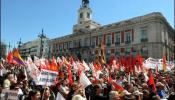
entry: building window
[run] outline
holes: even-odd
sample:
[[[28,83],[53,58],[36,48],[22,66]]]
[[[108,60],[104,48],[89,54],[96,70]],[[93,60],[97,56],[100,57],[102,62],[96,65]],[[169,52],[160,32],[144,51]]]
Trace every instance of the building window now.
[[[147,36],[148,38],[147,34],[148,36],[147,31],[147,30],[141,30],[141,42],[147,42],[148,40]]]
[[[131,48],[127,48],[125,53],[127,54],[125,55],[130,55],[131,51]]]
[[[84,41],[84,46],[89,46],[88,41],[89,43],[89,38],[85,38]]]
[[[116,32],[115,35],[115,44],[118,45],[120,44],[120,32]]]
[[[64,43],[64,49],[67,49],[67,43]]]
[[[87,12],[87,18],[90,18],[90,14],[91,13]]]
[[[96,44],[96,37],[92,37],[92,44],[90,45],[95,46]]]
[[[90,28],[90,26],[86,26],[86,28]]]
[[[145,46],[144,45],[141,49],[141,55],[145,57],[148,57],[148,48]]]
[[[115,53],[116,56],[119,56],[120,54],[120,49],[118,48],[116,48]]]
[[[110,34],[106,36],[108,37],[107,38],[106,45],[109,46],[111,45],[111,34]]]
[[[78,47],[79,47],[83,46],[81,45],[82,41],[80,38],[78,42]]]
[[[103,37],[102,35],[99,35],[98,40],[99,45],[101,45]]]
[[[69,41],[69,48],[72,48],[73,47],[72,42],[73,41]]]
[[[63,49],[63,45],[61,43],[59,46],[60,51],[61,50]]]
[[[80,18],[83,18],[83,13],[80,13]]]
[[[77,45],[76,40],[73,40],[73,46],[74,48],[78,46]]]
[[[125,37],[126,35],[125,40],[125,44],[127,44],[131,42],[131,32],[126,32],[125,35],[126,33]]]
[[[108,49],[107,50],[106,54],[109,55],[110,55],[111,51],[112,50]]]
[[[116,51],[113,49],[111,49],[111,53],[114,53]]]

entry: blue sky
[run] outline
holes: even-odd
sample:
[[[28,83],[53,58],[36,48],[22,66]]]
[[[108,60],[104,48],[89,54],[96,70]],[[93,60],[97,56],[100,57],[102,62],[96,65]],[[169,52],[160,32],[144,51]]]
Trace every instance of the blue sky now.
[[[44,29],[44,33],[50,38],[54,38],[66,35],[72,33],[72,29],[73,25],[77,23],[77,12],[81,4],[81,0],[1,0],[1,29],[2,41],[3,41],[8,44],[10,42],[12,45],[12,47],[17,46],[17,41],[19,41],[20,37],[22,38],[22,42],[25,42],[36,39],[38,35],[38,33],[41,33],[42,28]],[[92,19],[104,25],[120,21],[139,16],[147,14],[153,12],[161,12],[166,18],[173,28],[174,24],[174,0],[90,0],[90,6],[93,12]]]

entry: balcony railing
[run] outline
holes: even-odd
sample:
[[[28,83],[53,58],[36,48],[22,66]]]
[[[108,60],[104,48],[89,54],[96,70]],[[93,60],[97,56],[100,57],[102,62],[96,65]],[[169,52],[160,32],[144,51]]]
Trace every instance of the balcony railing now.
[[[115,45],[120,45],[120,42],[115,42]]]
[[[107,43],[106,46],[111,46],[111,43]]]
[[[148,39],[147,38],[143,38],[139,41],[144,42],[148,42]]]
[[[91,45],[92,48],[96,47],[94,46],[96,45]]]
[[[132,42],[130,41],[125,41],[125,44],[130,44]]]

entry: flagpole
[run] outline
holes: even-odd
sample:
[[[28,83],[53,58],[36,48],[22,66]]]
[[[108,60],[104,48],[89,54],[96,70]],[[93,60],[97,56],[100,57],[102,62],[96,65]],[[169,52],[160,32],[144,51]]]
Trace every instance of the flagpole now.
[[[49,73],[47,71],[47,79],[44,87],[44,91],[42,95],[42,99],[41,100],[45,99],[44,98],[44,94],[46,90],[47,83],[48,81]]]
[[[130,77],[130,73],[129,71],[128,78],[128,82],[130,85],[131,82]]]

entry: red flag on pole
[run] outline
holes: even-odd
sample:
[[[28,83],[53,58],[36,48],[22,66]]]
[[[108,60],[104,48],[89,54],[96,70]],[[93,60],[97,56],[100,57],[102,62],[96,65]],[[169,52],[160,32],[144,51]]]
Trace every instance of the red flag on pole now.
[[[154,80],[154,76],[153,78],[152,72],[149,77],[148,84],[154,86],[152,87],[154,92],[156,92],[156,86]]]
[[[117,82],[112,81],[112,85],[114,86],[116,91],[123,91],[125,89],[123,87],[116,83]]]

